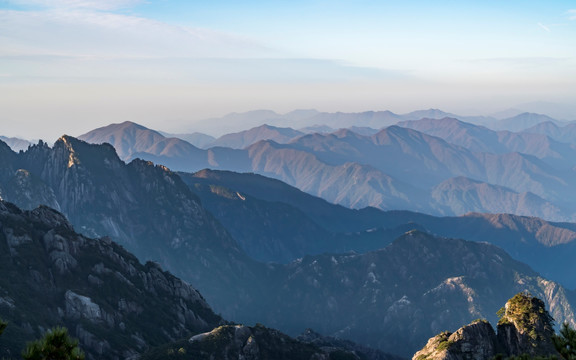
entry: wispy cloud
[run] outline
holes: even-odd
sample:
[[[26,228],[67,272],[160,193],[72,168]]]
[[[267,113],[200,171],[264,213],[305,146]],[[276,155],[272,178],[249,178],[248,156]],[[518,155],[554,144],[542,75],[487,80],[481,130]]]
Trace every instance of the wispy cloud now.
[[[570,20],[576,20],[576,9],[571,9],[567,11],[568,15]]]
[[[3,36],[0,55],[39,55],[117,57],[191,57],[195,58],[218,57],[247,57],[270,56],[272,51],[260,43],[232,34],[201,28],[196,28],[174,25],[145,18],[89,9],[50,9],[52,10],[31,11],[0,10],[0,32]]]
[[[8,2],[16,5],[38,7],[48,9],[80,9],[103,10],[107,11],[131,7],[144,1],[140,0],[8,0]]]
[[[547,26],[539,22],[538,21],[537,25],[544,30],[548,32],[551,32],[550,28]]]

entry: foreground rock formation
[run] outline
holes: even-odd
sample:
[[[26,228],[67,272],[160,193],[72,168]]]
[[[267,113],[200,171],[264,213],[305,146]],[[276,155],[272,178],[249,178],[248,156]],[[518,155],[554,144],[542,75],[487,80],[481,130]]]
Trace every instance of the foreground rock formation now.
[[[532,357],[537,356],[557,356],[558,354],[552,342],[554,331],[552,326],[553,320],[546,310],[543,301],[530,295],[519,293],[507,302],[505,306],[499,311],[500,319],[497,326],[497,334],[487,320],[477,320],[459,329],[455,333],[443,332],[430,339],[424,348],[413,355],[413,360],[460,360],[469,359],[478,360],[491,359],[498,355],[509,357],[514,356],[527,355]]]

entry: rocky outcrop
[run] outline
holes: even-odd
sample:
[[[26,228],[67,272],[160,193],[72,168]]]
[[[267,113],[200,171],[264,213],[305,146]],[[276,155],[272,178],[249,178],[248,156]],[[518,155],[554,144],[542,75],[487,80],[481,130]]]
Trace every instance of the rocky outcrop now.
[[[186,354],[187,358],[204,360],[213,359],[231,360],[235,359],[252,360],[283,359],[326,360],[334,360],[338,359],[355,360],[363,359],[376,360],[376,357],[362,357],[352,352],[340,348],[327,350],[321,349],[314,345],[296,340],[276,330],[259,325],[252,327],[240,325],[225,325],[208,332],[194,336],[188,340],[174,343],[151,352],[144,356],[143,360],[165,359],[167,354]]]
[[[61,213],[46,207],[40,207],[31,211],[23,211],[9,203],[0,200],[0,318],[9,321],[9,330],[4,333],[0,347],[0,357],[11,357],[21,351],[27,341],[40,337],[46,329],[59,325],[67,327],[72,335],[80,340],[80,345],[90,359],[121,359],[132,358],[152,347],[200,332],[209,330],[223,323],[222,318],[214,313],[199,292],[188,284],[164,271],[155,263],[142,264],[131,254],[108,239],[91,239],[75,233],[71,225]]]
[[[502,315],[498,324],[498,339],[507,355],[511,356],[523,354],[527,354],[533,356],[544,356],[552,354],[557,354],[551,339],[554,333],[553,326],[553,319],[546,310],[544,302],[537,298],[523,294],[518,294],[507,302],[504,308],[499,311]]]
[[[535,356],[544,356],[558,355],[551,340],[554,333],[552,326],[552,319],[546,310],[543,301],[530,295],[519,293],[507,302],[504,308],[499,311],[500,318],[496,334],[490,323],[485,320],[477,320],[459,329],[455,333],[444,332],[430,339],[424,348],[413,355],[413,360],[485,360],[492,359],[499,354],[508,357],[524,355]]]
[[[435,359],[458,360],[468,359],[473,360],[478,360],[491,359],[498,353],[497,340],[496,335],[491,325],[486,320],[477,320],[470,324],[461,328],[454,333],[444,332],[430,339],[424,348],[416,353],[413,358],[416,360]]]

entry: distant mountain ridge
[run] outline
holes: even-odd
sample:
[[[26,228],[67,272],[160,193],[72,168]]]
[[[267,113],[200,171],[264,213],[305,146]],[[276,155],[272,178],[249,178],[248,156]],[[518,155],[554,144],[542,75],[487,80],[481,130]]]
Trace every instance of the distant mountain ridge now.
[[[390,126],[372,135],[361,135],[347,129],[342,129],[329,134],[301,134],[293,131],[279,143],[272,140],[258,140],[278,136],[278,128],[266,126],[230,135],[239,147],[252,143],[243,149],[216,147],[205,150],[199,149],[182,140],[159,137],[158,133],[132,124],[134,129],[128,130],[130,124],[124,123],[122,132],[118,133],[115,126],[98,129],[82,136],[87,139],[124,139],[123,146],[130,149],[130,158],[137,157],[163,164],[175,170],[193,172],[206,168],[258,173],[279,179],[310,193],[336,203],[355,208],[371,206],[386,210],[403,209],[439,215],[459,215],[471,211],[490,212],[498,209],[509,210],[522,215],[537,216],[556,221],[572,220],[576,217],[575,194],[570,190],[576,183],[576,176],[571,170],[576,151],[574,146],[558,142],[542,135],[496,131],[450,118],[426,119],[401,123],[405,127]],[[459,196],[445,191],[461,191],[465,188],[447,187],[445,182],[460,177],[487,184],[474,189],[480,197],[489,196],[485,201],[478,201],[472,196]],[[155,139],[141,147],[133,135],[122,137],[122,133],[137,133],[142,139]],[[508,189],[504,198],[498,195],[504,187]],[[414,127],[424,132],[405,128]],[[500,205],[490,206],[497,201]],[[297,137],[288,141],[292,135]]]

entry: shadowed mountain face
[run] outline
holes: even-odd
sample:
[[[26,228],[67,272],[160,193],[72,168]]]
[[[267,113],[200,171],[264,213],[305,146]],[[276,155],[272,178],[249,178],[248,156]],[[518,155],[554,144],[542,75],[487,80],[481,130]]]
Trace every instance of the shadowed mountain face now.
[[[203,170],[195,174],[179,173],[183,179],[202,200],[203,204],[228,228],[246,251],[264,261],[281,261],[292,260],[307,253],[340,252],[354,251],[364,252],[381,248],[389,243],[401,233],[413,229],[425,229],[430,232],[444,236],[492,243],[506,250],[515,258],[528,264],[547,277],[570,287],[576,287],[576,281],[572,275],[576,268],[572,259],[576,251],[576,225],[569,223],[551,223],[538,218],[505,214],[488,214],[472,213],[457,217],[436,217],[407,211],[391,211],[385,212],[372,208],[355,210],[332,204],[279,181],[254,174],[242,174],[224,171]],[[455,179],[461,189],[486,186],[463,178]],[[505,196],[514,196],[506,189],[496,188],[487,190],[493,193],[494,202]],[[485,201],[486,190],[477,192],[467,189],[466,196],[479,195],[474,201]],[[525,194],[525,201],[538,201],[532,194]],[[301,226],[288,226],[296,222]]]
[[[46,207],[40,207],[32,211],[22,211],[11,204],[1,201],[0,206],[0,303],[0,317],[10,323],[2,336],[0,351],[1,356],[17,356],[28,342],[43,335],[43,330],[59,325],[65,325],[74,337],[80,339],[80,346],[87,354],[89,359],[123,359],[133,357],[144,352],[150,348],[191,334],[209,330],[222,323],[222,319],[214,313],[200,294],[191,286],[161,269],[158,265],[151,263],[143,265],[131,254],[108,239],[93,240],[75,233],[71,225],[60,213]]]
[[[120,160],[111,145],[92,145],[64,135],[50,148],[44,144],[35,145],[25,152],[8,154],[2,174],[16,174],[0,182],[3,198],[28,208],[33,208],[46,197],[69,218],[72,224],[83,234],[94,237],[107,235],[127,248],[141,259],[158,261],[171,271],[199,288],[215,306],[224,306],[218,299],[242,295],[235,290],[246,291],[238,287],[231,287],[226,281],[243,283],[253,275],[254,265],[220,224],[200,205],[199,200],[177,176],[166,168],[139,159],[126,164]],[[23,173],[31,181],[19,181]],[[202,269],[212,269],[201,277]],[[229,272],[233,277],[222,275]]]

